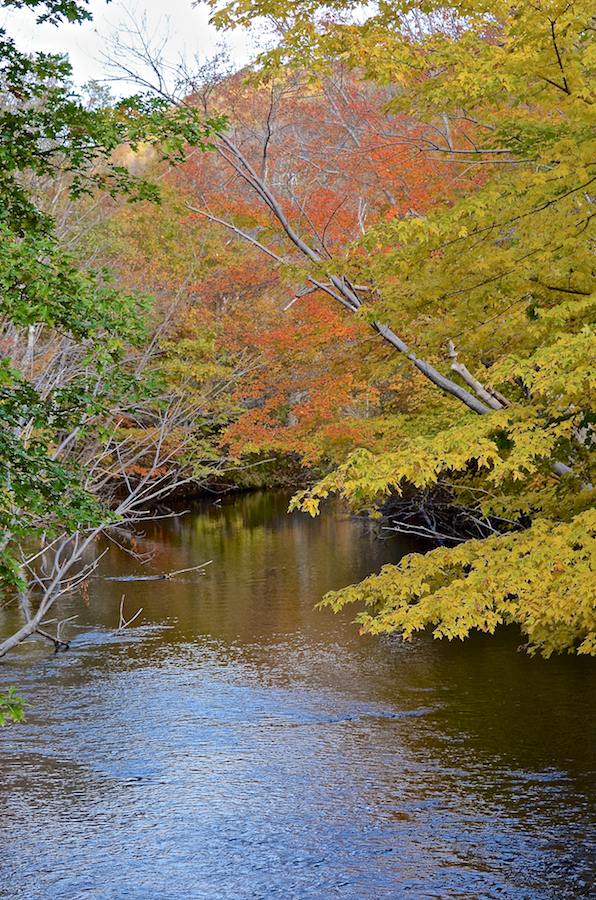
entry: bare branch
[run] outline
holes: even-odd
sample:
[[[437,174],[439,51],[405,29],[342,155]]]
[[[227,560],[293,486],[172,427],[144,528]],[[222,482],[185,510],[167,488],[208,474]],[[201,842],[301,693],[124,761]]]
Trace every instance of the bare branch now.
[[[112,633],[117,634],[122,632],[125,628],[132,624],[141,613],[144,610],[141,608],[133,615],[131,619],[127,620],[125,618],[123,612],[125,597],[123,593],[120,604],[119,617],[119,627]]]

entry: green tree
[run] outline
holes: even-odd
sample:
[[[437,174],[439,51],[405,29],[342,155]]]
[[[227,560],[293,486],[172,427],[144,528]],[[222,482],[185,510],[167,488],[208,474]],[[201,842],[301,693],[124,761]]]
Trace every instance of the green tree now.
[[[499,623],[519,622],[531,651],[596,653],[596,541],[594,420],[596,270],[594,266],[596,182],[595,94],[596,28],[593,7],[584,0],[517,5],[459,0],[418,4],[396,0],[376,5],[339,2],[285,4],[282,0],[237,0],[215,4],[215,21],[223,27],[249,24],[264,15],[280,23],[280,45],[260,59],[264,77],[280,64],[313,60],[313,70],[326,73],[335,58],[360,69],[365,77],[399,86],[389,106],[392,111],[406,108],[436,128],[437,139],[419,148],[437,159],[464,158],[473,170],[484,166],[489,176],[484,186],[434,214],[376,222],[345,257],[337,272],[378,289],[378,300],[360,303],[358,315],[389,326],[394,320],[417,335],[416,350],[464,383],[483,402],[477,418],[450,397],[429,394],[425,414],[403,419],[401,436],[391,454],[360,451],[296,503],[315,514],[321,499],[338,492],[356,504],[370,504],[406,488],[440,487],[483,519],[493,536],[408,558],[359,585],[326,597],[334,607],[363,598],[368,608],[359,617],[365,631],[400,630],[405,637],[429,625],[437,636],[463,637],[473,628],[492,632]],[[350,14],[361,10],[361,24]]]
[[[155,474],[174,455],[165,438],[171,429],[183,430],[192,411],[178,398],[166,397],[142,365],[148,353],[136,353],[147,335],[148,300],[118,290],[106,269],[93,270],[62,240],[39,185],[60,182],[62,193],[74,200],[97,197],[101,193],[133,202],[140,199],[160,200],[157,189],[151,182],[133,176],[114,151],[121,146],[152,148],[159,159],[175,164],[184,158],[188,145],[204,149],[221,120],[207,121],[195,111],[174,109],[164,100],[138,96],[112,104],[87,103],[71,88],[69,62],[61,56],[23,53],[5,29],[0,29],[0,414],[3,424],[0,440],[0,582],[4,591],[19,596],[24,620],[18,631],[0,643],[0,656],[36,630],[59,593],[81,581],[80,562],[101,530],[116,519],[132,515],[141,502],[168,490],[167,477]],[[91,17],[84,4],[63,0],[3,0],[2,7],[32,8],[39,22],[81,21]],[[46,550],[47,570],[42,576],[34,564],[40,550]],[[141,419],[145,430],[124,432],[123,424]],[[39,592],[34,601],[29,589],[34,583]]]

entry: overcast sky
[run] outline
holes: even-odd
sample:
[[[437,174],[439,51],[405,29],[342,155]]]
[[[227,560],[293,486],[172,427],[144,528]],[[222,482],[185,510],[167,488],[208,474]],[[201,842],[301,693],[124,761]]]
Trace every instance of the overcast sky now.
[[[115,74],[106,70],[105,57],[110,37],[117,34],[122,43],[128,43],[130,29],[135,21],[140,26],[144,21],[146,33],[153,47],[171,67],[175,67],[181,59],[192,60],[197,54],[203,63],[215,55],[224,38],[208,24],[209,10],[203,3],[193,8],[189,0],[139,0],[136,4],[90,0],[89,8],[93,15],[93,22],[81,25],[63,24],[59,26],[35,25],[35,15],[30,12],[14,12],[0,9],[0,22],[17,41],[19,48],[25,50],[66,53],[69,57],[73,68],[75,82],[80,85],[91,79],[102,80]],[[232,59],[244,64],[254,53],[253,39],[234,33],[225,40]],[[111,82],[114,95],[130,92],[130,87],[118,82]]]

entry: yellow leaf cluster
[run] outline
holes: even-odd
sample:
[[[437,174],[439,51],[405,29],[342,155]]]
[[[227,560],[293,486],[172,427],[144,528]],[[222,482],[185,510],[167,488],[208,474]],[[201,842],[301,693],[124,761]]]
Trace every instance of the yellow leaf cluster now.
[[[435,637],[464,638],[473,629],[492,633],[499,624],[518,623],[527,637],[529,650],[547,655],[576,646],[578,653],[596,655],[596,512],[591,510],[574,518],[570,523],[557,525],[541,520],[523,532],[477,541],[469,541],[455,548],[440,548],[423,555],[409,554],[396,566],[385,566],[379,575],[371,576],[360,584],[327,594],[322,603],[338,609],[351,602],[364,602],[366,610],[358,615],[362,630],[373,634],[397,630],[408,640],[417,631],[432,626]]]

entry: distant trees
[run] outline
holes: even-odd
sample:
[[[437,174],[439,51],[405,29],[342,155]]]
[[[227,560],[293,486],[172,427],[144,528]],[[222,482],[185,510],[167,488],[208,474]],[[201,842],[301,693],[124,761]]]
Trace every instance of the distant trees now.
[[[443,164],[420,152],[420,145],[437,136],[408,115],[388,116],[382,109],[393,93],[362,82],[339,64],[321,84],[310,83],[308,71],[281,73],[265,85],[256,85],[246,72],[187,83],[191,91],[181,103],[200,108],[206,116],[228,112],[230,126],[214,140],[215,153],[193,154],[166,178],[177,200],[169,207],[181,245],[189,241],[198,265],[185,289],[195,302],[192,316],[196,329],[215,328],[222,356],[253,361],[232,392],[238,404],[221,439],[233,452],[296,452],[306,461],[341,460],[349,450],[365,441],[367,446],[391,445],[392,412],[419,409],[422,383],[430,368],[412,356],[415,366],[395,374],[393,333],[382,326],[384,340],[371,334],[368,315],[353,316],[379,290],[369,279],[358,283],[345,276],[345,254],[374,221],[423,214],[437,204],[449,205],[460,191],[474,189],[484,181],[483,172],[471,177],[457,160]],[[453,392],[477,403],[460,385],[435,373]],[[184,341],[189,341],[188,316],[183,329]],[[413,342],[417,340],[410,329],[403,336]]]
[[[455,156],[444,167],[422,151],[437,144],[437,125],[430,130],[408,115],[382,116],[383,104],[391,102],[391,97],[365,87],[339,65],[333,73],[322,77],[320,90],[311,87],[309,69],[292,77],[269,78],[266,87],[247,86],[239,91],[236,78],[225,82],[234,89],[232,128],[220,134],[214,143],[223,171],[218,199],[212,201],[211,180],[199,206],[189,203],[190,210],[230,229],[309,285],[310,290],[322,291],[351,313],[359,312],[380,287],[368,279],[358,286],[347,269],[334,262],[365,228],[366,218],[417,216],[432,203],[446,204],[454,196],[462,167]],[[405,339],[382,322],[369,318],[369,323],[389,346],[400,353],[426,378],[480,414],[489,410],[479,399],[413,352]],[[185,103],[200,104],[206,112],[221,103],[220,92],[207,84]],[[237,217],[244,215],[255,233],[249,234]],[[215,211],[225,203],[222,219]],[[205,182],[198,178],[193,192]],[[465,181],[475,183],[469,174]]]

